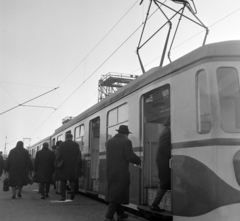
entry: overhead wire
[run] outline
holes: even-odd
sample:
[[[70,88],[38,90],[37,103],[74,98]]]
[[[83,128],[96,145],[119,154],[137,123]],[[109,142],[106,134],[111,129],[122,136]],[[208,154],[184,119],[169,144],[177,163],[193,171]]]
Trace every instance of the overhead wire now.
[[[240,10],[240,8],[238,8],[238,9],[232,12],[219,20],[209,26],[209,28],[212,27],[222,21],[228,17],[232,15],[238,11]],[[173,50],[184,44],[195,37],[205,31],[200,31],[202,32],[199,32],[196,34],[192,36],[186,40],[182,42],[171,49]],[[160,58],[162,56],[158,56],[158,57],[150,61],[143,66],[146,66],[150,64]],[[129,72],[132,74],[141,69],[142,68],[138,68],[134,70],[135,71]]]
[[[74,67],[72,71],[68,72],[70,73],[57,85],[59,86],[77,69],[82,62],[86,60],[86,59],[99,45],[112,31],[120,22],[131,10],[138,2],[138,0],[127,10],[127,11],[117,22],[104,36],[83,59]],[[51,113],[42,123],[31,135],[35,132],[55,113],[55,111]],[[57,109],[59,109],[79,88],[83,85],[81,84],[66,100],[57,107]],[[98,69],[94,71],[95,72],[82,83],[84,83],[102,66],[108,59],[98,68]],[[34,125],[36,123],[35,121]]]
[[[72,92],[68,98],[63,101],[58,107],[57,109],[58,109],[74,94],[75,94],[78,89],[88,80],[95,74],[97,70],[99,70],[102,66],[104,64],[129,40],[141,27],[144,24],[142,23],[124,42],[106,59],[104,61],[86,80],[76,89]],[[76,67],[61,81],[59,85],[61,85],[73,72],[86,58],[88,56],[92,53],[95,49],[106,37],[115,27],[115,25],[99,42]],[[218,21],[208,27],[211,27],[215,25],[233,14],[240,10],[240,8],[238,8],[238,9],[224,17]],[[49,115],[45,120],[34,132],[38,130],[55,112],[55,111]],[[203,32],[202,31],[200,32],[189,39],[180,44],[173,48],[174,49],[187,41],[188,41],[197,35],[198,35]],[[134,4],[128,11],[128,12],[124,14],[124,16],[120,19],[118,23],[122,20],[122,19],[132,8],[134,6],[135,6],[138,1],[137,0]],[[156,9],[149,17],[150,20],[150,17],[159,9]],[[136,71],[132,72],[133,73]],[[156,60],[155,58],[154,60]]]
[[[120,22],[131,10],[137,3],[139,1],[137,0],[127,11],[115,24],[104,36],[92,49],[83,59],[79,62],[67,76],[60,82],[58,86],[59,86],[74,72],[79,66],[82,62],[84,62],[87,57],[99,46],[102,42],[112,31]]]

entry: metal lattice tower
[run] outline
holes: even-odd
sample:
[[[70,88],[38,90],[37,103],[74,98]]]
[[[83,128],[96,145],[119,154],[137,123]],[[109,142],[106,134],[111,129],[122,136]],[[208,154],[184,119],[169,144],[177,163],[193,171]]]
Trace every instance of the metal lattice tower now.
[[[123,87],[138,77],[138,75],[130,75],[110,72],[105,75],[103,75],[98,84],[98,91],[99,93],[98,98],[98,102],[99,102],[110,95],[117,91],[118,89]]]

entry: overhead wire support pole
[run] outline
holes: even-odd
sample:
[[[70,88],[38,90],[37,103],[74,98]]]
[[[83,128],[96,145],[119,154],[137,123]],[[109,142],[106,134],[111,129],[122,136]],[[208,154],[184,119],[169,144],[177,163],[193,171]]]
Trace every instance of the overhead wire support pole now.
[[[57,87],[53,89],[38,96],[23,103],[16,106],[1,113],[0,114],[1,115],[14,109],[20,106],[22,106],[27,103],[38,98],[51,92],[59,88],[60,87]]]

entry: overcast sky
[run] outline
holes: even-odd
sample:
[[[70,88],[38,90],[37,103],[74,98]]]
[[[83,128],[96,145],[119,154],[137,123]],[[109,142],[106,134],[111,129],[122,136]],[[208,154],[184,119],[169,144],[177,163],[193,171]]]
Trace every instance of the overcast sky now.
[[[3,150],[6,142],[7,152],[15,146],[17,141],[27,138],[31,138],[31,145],[50,135],[60,126],[64,117],[69,116],[76,116],[97,102],[98,98],[98,81],[102,75],[112,72],[140,75],[141,71],[136,52],[141,32],[141,26],[145,18],[149,2],[144,0],[143,4],[139,5],[140,1],[131,0],[16,0],[0,0],[0,127],[0,151]],[[240,40],[240,31],[239,27],[240,15],[240,0],[194,0],[197,8],[197,16],[210,30],[206,44],[215,42],[231,40]],[[204,36],[204,29],[186,19],[182,19],[171,53],[171,58],[174,60],[191,51],[201,46]],[[159,65],[161,51],[166,37],[167,29],[165,28],[140,51],[146,70]],[[143,40],[154,33],[166,20],[158,10],[152,15],[147,24]],[[167,0],[166,4],[178,10],[182,5],[172,3],[172,0]],[[17,106],[33,99],[24,105],[43,106],[47,108]],[[169,18],[174,14],[171,10],[162,7]],[[152,5],[150,14],[156,10],[156,6]],[[190,13],[186,10],[186,15],[193,18]],[[164,65],[169,64],[166,58]]]

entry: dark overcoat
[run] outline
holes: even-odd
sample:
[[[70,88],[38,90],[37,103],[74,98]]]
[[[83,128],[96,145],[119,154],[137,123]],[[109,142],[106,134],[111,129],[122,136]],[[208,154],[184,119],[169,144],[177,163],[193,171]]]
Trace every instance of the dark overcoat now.
[[[3,171],[4,169],[5,171],[4,164],[4,160],[1,154],[0,156],[0,177],[2,175]]]
[[[159,138],[157,151],[156,156],[156,162],[158,170],[158,175],[160,182],[160,188],[163,189],[171,189],[171,170],[169,166],[169,161],[171,158],[171,135],[170,128],[166,126],[161,133]]]
[[[10,187],[11,186],[15,187],[16,186],[20,186],[27,185],[28,183],[28,172],[33,170],[32,162],[31,161],[28,151],[22,147],[18,146],[13,149],[9,153],[6,165],[6,172],[10,173],[9,174]]]
[[[132,142],[122,134],[116,134],[113,138],[109,139],[106,143],[106,170],[107,184],[106,197],[106,201],[115,203],[124,204],[129,204],[129,191],[130,181],[129,162],[135,164],[139,165],[141,162],[140,158],[133,152],[132,147]]]
[[[61,181],[67,181],[65,180],[75,181],[78,177],[78,157],[80,152],[79,147],[79,145],[75,142],[71,140],[66,140],[60,144],[59,151],[59,152],[57,156],[56,163],[63,159],[63,164],[61,168],[60,169],[59,177]]]
[[[42,150],[41,150],[37,152],[34,164],[34,170],[37,174],[37,182],[40,183],[52,183],[52,179],[54,171],[54,166],[55,156],[54,152],[48,149],[48,147],[43,147]]]

